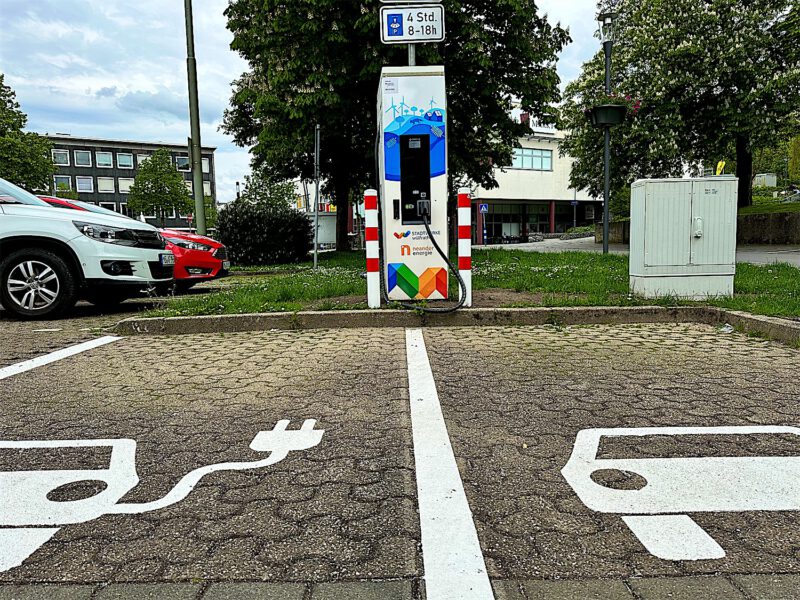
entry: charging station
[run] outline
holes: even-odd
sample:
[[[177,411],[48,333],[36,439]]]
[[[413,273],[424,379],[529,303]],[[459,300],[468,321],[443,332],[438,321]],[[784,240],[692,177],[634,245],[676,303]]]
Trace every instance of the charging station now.
[[[448,176],[447,171],[447,115],[444,68],[440,66],[386,67],[382,70],[378,98],[378,159],[380,187],[383,277],[389,300],[442,300],[448,298],[448,264],[437,251],[428,235],[425,225],[427,219],[431,233],[441,249],[448,249],[447,214]]]

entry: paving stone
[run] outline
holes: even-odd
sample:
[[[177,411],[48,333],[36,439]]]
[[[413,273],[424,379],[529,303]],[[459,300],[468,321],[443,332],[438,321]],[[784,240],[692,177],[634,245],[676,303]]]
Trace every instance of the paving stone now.
[[[496,580],[491,583],[495,594],[495,600],[526,600],[520,589],[520,582],[513,580]]]
[[[312,590],[311,600],[408,600],[413,597],[411,581],[386,581],[384,582],[362,582],[330,583],[315,585]]]
[[[800,600],[800,575],[743,575],[741,576],[733,576],[731,579],[750,596],[755,600]]]
[[[745,600],[745,596],[734,587],[725,577],[693,577],[633,579],[628,582],[632,589],[645,600],[696,600],[700,599],[717,600]]]
[[[0,600],[89,600],[95,587],[82,585],[68,586],[29,585],[21,586],[0,586]]]
[[[302,584],[243,583],[222,583],[211,585],[202,597],[205,600],[303,600],[305,594],[306,586]]]
[[[525,596],[530,600],[633,600],[633,596],[622,581],[592,580],[570,581],[564,580],[562,581],[527,581],[522,583]]]
[[[94,598],[98,600],[195,600],[200,593],[201,589],[200,585],[184,584],[112,584],[98,591]]]

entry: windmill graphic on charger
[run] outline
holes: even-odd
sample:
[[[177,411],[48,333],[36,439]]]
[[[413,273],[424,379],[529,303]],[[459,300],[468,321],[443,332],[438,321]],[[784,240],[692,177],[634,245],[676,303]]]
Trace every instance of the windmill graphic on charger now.
[[[743,439],[753,436],[800,436],[800,428],[787,426],[731,426],[727,427],[663,427],[587,429],[578,432],[572,453],[561,473],[587,508],[598,512],[619,514],[626,525],[652,555],[665,560],[704,560],[725,558],[725,551],[688,513],[766,511],[800,511],[800,455],[786,456],[721,456],[600,458],[601,439],[606,438],[641,438],[649,436],[714,436]],[[595,481],[591,475],[604,471],[619,474],[637,474],[646,482],[637,489],[616,489]]]
[[[52,449],[63,448],[112,448],[108,469],[20,471],[0,472],[0,572],[18,566],[66,525],[82,523],[110,514],[139,514],[161,509],[175,504],[186,498],[204,476],[217,471],[237,471],[263,468],[277,463],[287,457],[290,452],[303,450],[319,445],[325,430],[314,430],[316,420],[309,419],[297,430],[288,430],[289,420],[280,420],[271,431],[258,431],[249,447],[256,452],[270,452],[268,457],[256,461],[219,463],[198,468],[188,473],[161,499],[144,503],[119,503],[121,499],[139,483],[135,463],[136,441],[131,439],[113,439],[46,441],[0,441],[0,450]],[[82,482],[101,482],[106,486],[98,493],[88,498],[70,501],[51,501],[50,496],[61,487]]]

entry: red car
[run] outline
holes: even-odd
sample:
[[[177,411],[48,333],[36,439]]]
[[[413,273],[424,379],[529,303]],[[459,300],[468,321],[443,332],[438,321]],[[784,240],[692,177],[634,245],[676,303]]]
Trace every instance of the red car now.
[[[207,237],[182,231],[167,229],[159,229],[161,234],[167,242],[167,247],[175,256],[174,276],[176,287],[180,290],[185,290],[200,282],[227,276],[230,266],[226,247],[219,242]],[[46,196],[39,197],[52,206],[90,212],[106,213],[121,216],[116,212],[84,202]]]

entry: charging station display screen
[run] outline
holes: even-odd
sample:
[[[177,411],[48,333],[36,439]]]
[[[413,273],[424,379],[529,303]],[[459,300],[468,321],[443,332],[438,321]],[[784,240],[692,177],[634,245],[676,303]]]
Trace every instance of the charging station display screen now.
[[[400,135],[401,191],[402,221],[404,225],[423,223],[420,201],[427,203],[428,210],[427,214],[430,220],[431,181],[430,174],[430,145],[429,136],[411,135]]]

